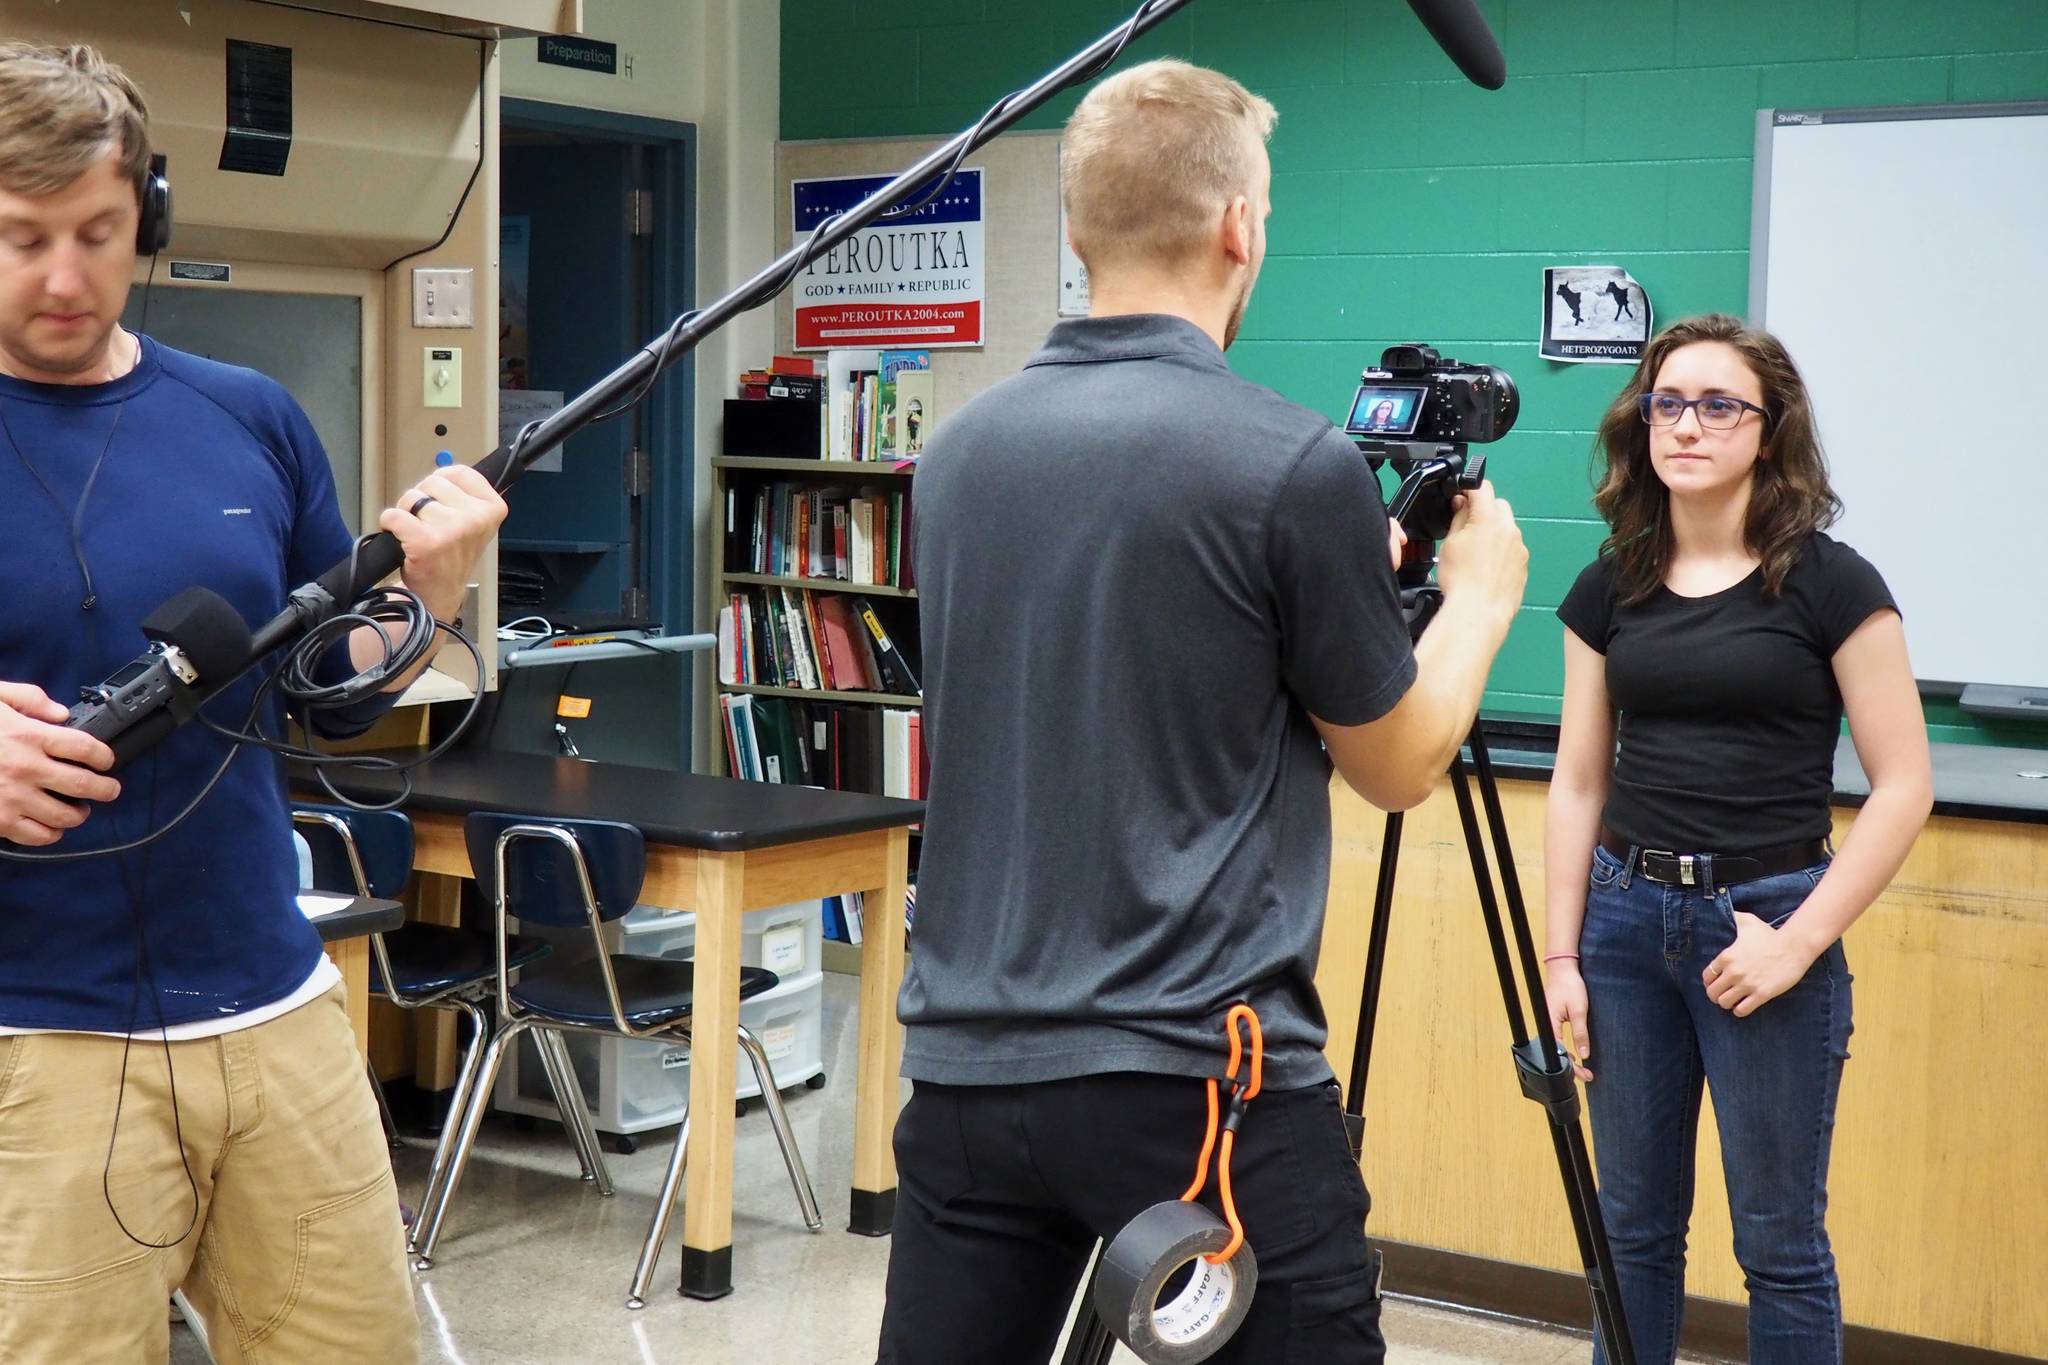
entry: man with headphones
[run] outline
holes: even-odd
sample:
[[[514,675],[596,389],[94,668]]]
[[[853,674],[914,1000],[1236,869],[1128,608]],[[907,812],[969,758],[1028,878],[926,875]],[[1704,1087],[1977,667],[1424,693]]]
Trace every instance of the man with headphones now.
[[[141,848],[66,861],[8,862],[0,874],[0,1361],[164,1360],[168,1352],[166,1298],[181,1285],[205,1320],[215,1360],[416,1360],[418,1331],[396,1195],[377,1115],[331,967],[294,901],[297,875],[282,777],[275,763],[243,750],[177,828]],[[65,700],[137,655],[142,618],[180,587],[206,586],[255,623],[350,550],[326,456],[306,416],[280,386],[261,375],[178,352],[118,325],[139,255],[160,251],[170,237],[170,189],[149,151],[147,110],[133,82],[93,50],[0,43],[0,584],[0,836],[21,851],[111,850],[156,832],[195,799],[225,757],[226,740],[190,724],[113,778],[111,751],[65,725]],[[427,477],[380,518],[405,548],[404,582],[444,621],[457,613],[473,566],[506,512],[501,498],[474,470],[454,466]],[[361,626],[323,658],[317,680],[337,683],[385,657],[377,626]],[[231,725],[250,713],[254,675],[209,709]],[[367,726],[410,676],[332,725]],[[274,699],[257,719],[273,735],[283,720]]]

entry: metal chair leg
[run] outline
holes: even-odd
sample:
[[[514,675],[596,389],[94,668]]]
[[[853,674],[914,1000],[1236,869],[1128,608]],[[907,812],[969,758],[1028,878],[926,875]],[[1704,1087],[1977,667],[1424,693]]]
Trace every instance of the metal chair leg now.
[[[408,1250],[412,1250],[418,1229],[424,1226],[428,1212],[439,1203],[455,1141],[463,1125],[463,1119],[492,1030],[487,1013],[476,1003],[462,998],[449,998],[436,1004],[466,1015],[471,1022],[471,1036],[464,1050],[448,1113],[434,1151],[427,1182],[408,1242]]]
[[[404,1143],[384,1089],[374,1067],[366,1062],[365,1068],[378,1108],[389,1146],[395,1150],[403,1148]]]
[[[627,1301],[628,1309],[639,1309],[645,1306],[645,1297],[670,1226],[685,1170],[690,1126],[689,1113],[686,1107],[646,1237],[637,1262]]]
[[[422,1209],[416,1222],[415,1251],[415,1270],[431,1269],[433,1255],[450,1204],[463,1172],[484,1113],[489,1106],[489,1095],[505,1051],[529,1026],[528,1021],[518,1020],[496,1032],[485,1051],[478,1076],[471,1085],[467,1103],[463,1105],[448,1168],[437,1201]]]
[[[583,1179],[595,1183],[601,1195],[610,1196],[615,1191],[601,1152],[601,1147],[564,1038],[559,1030],[538,1026],[533,1031],[536,1050],[543,1063],[557,1106],[583,1169]]]
[[[769,1060],[755,1036],[743,1025],[737,1029],[741,1046],[747,1054],[759,1086],[807,1228],[814,1233],[822,1228],[822,1220],[808,1174],[787,1115]]]
[[[532,1035],[535,1053],[541,1064],[565,1132],[577,1157],[583,1181],[592,1182],[596,1179],[591,1150],[595,1143],[594,1129],[589,1129],[582,1106],[574,1102],[581,1096],[572,1060],[565,1065],[562,1051],[553,1045],[560,1037],[556,1031],[537,1025]]]

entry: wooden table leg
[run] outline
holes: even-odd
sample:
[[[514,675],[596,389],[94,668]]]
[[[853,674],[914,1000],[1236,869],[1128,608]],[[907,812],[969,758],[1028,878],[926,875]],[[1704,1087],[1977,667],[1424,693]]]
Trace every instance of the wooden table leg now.
[[[905,965],[905,934],[902,923],[907,884],[909,830],[900,828],[889,831],[885,885],[865,892],[858,1026],[859,1031],[853,1181],[849,1230],[862,1235],[885,1236],[892,1228],[897,1185],[891,1137],[899,1109],[903,1031],[897,1017],[897,999]]]
[[[692,1009],[688,1142],[684,1192],[684,1231],[680,1290],[685,1296],[714,1300],[731,1293],[731,1222],[740,964],[746,854],[704,852],[697,859],[694,1004]]]
[[[327,954],[342,973],[347,1013],[359,1051],[367,1058],[369,1045],[369,942],[368,937],[356,937],[325,945]]]

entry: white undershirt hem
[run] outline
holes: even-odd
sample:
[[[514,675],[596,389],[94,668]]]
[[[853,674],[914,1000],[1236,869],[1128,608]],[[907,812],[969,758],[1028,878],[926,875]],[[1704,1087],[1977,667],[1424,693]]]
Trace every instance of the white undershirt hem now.
[[[138,1030],[132,1034],[102,1031],[11,1027],[0,1023],[0,1036],[70,1033],[148,1041],[185,1042],[215,1037],[249,1028],[282,1016],[321,997],[343,981],[342,975],[331,959],[322,953],[316,966],[308,978],[289,994],[268,1004],[209,1019],[203,1019],[157,1029]]]

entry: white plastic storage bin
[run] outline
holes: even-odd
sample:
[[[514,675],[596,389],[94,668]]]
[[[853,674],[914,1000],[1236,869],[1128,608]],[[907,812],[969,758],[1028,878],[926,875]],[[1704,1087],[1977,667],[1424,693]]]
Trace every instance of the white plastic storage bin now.
[[[564,1035],[595,1128],[611,1134],[633,1134],[680,1123],[688,1100],[690,1051],[687,1046],[652,1040],[629,1040],[567,1031]],[[822,972],[805,979],[791,979],[769,993],[742,1004],[741,1017],[767,1053],[779,1085],[786,1090],[822,1075]],[[557,1115],[530,1036],[523,1036],[503,1064],[493,1099],[500,1110],[553,1119]],[[752,1100],[760,1094],[752,1069],[735,1040],[736,1100]]]
[[[822,912],[818,901],[749,911],[743,924],[742,963],[776,970],[781,979],[776,989],[741,1004],[740,1018],[761,1043],[784,1090],[822,1076]],[[688,1099],[689,1047],[664,1041],[610,1038],[570,1031],[564,1033],[586,1103],[599,1131],[625,1135],[679,1124]],[[694,950],[694,915],[643,907],[622,918],[607,932],[616,951],[636,956],[690,958]],[[493,1098],[495,1108],[549,1119],[557,1116],[531,1038],[523,1037],[503,1062]],[[760,1094],[752,1069],[735,1039],[737,1099],[750,1101]]]
[[[807,976],[822,969],[823,916],[821,902],[813,901],[747,911],[742,920],[741,964],[775,971],[784,981]],[[642,905],[607,927],[607,940],[613,951],[633,956],[693,958],[696,916],[689,912],[674,912]]]

